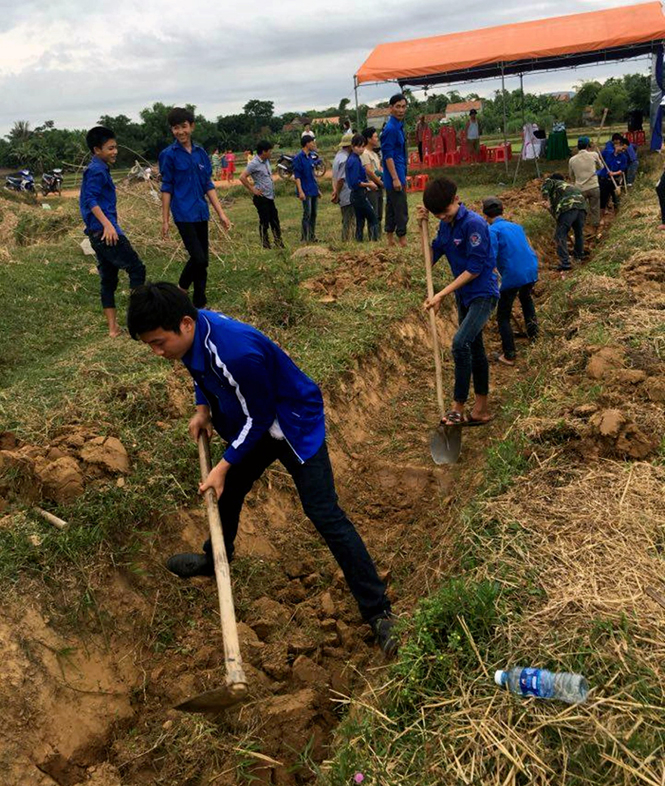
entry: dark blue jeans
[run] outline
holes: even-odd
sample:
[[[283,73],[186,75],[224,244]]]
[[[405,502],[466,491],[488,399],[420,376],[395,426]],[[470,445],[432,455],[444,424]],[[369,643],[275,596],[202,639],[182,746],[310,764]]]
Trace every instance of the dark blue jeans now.
[[[310,241],[316,239],[316,227],[318,203],[318,196],[307,196],[302,202],[303,213],[302,214],[302,222],[301,241]]]
[[[125,235],[119,235],[116,245],[108,245],[101,239],[102,233],[98,232],[89,234],[89,239],[97,258],[97,265],[100,278],[101,301],[103,308],[115,308],[115,294],[118,284],[118,274],[121,269],[126,271],[129,277],[130,290],[145,283],[146,271],[143,263]]]
[[[457,297],[459,327],[453,339],[452,350],[455,366],[454,401],[463,404],[467,401],[472,377],[475,395],[487,395],[489,391],[489,365],[483,342],[483,330],[499,300],[495,297],[484,298],[480,297],[473,300],[465,307]]]
[[[506,359],[513,360],[516,356],[514,336],[511,324],[512,311],[515,298],[519,297],[528,337],[532,341],[538,337],[538,324],[532,294],[535,282],[518,287],[501,290],[497,313],[497,320],[502,343],[503,354]]]
[[[232,559],[240,515],[244,500],[254,483],[275,460],[279,460],[293,478],[305,513],[323,538],[343,572],[348,585],[357,603],[363,619],[368,622],[390,611],[390,603],[385,593],[385,586],[381,579],[361,537],[338,503],[332,469],[325,440],[317,453],[302,464],[285,440],[276,440],[266,433],[242,462],[232,466],[228,472],[223,493],[218,503],[228,558]],[[204,550],[211,556],[210,541],[205,541]]]
[[[366,221],[368,226],[368,234],[369,240],[373,241],[378,240],[378,220],[375,212],[365,190],[361,188],[351,192],[351,202],[355,211],[356,223],[356,240],[361,243],[364,238],[364,227]]]

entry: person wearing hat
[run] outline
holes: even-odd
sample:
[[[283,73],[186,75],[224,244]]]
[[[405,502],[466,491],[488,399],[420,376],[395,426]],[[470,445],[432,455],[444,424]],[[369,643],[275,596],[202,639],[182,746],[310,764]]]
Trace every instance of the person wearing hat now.
[[[577,143],[578,151],[569,161],[569,174],[575,186],[580,189],[588,204],[588,221],[594,227],[598,227],[600,223],[600,190],[598,176],[598,171],[605,167],[598,152],[589,150],[591,143],[589,136],[580,136]]]
[[[355,212],[351,200],[351,190],[346,183],[346,163],[352,151],[352,143],[353,133],[349,131],[344,134],[338,146],[338,151],[334,159],[332,171],[333,187],[332,202],[340,206],[342,221],[342,241],[347,243],[351,240],[354,227]]]
[[[497,308],[497,319],[502,345],[502,353],[497,355],[496,359],[505,365],[514,366],[516,355],[514,336],[511,324],[512,309],[515,299],[519,297],[527,333],[529,340],[533,342],[538,337],[538,325],[532,295],[534,285],[538,278],[538,258],[521,226],[503,218],[503,203],[497,196],[490,196],[483,201],[483,213],[489,225],[490,239],[491,245],[496,257],[496,265],[501,277],[499,302]]]
[[[469,149],[474,159],[478,159],[480,152],[480,141],[481,129],[480,124],[477,118],[477,109],[471,109],[465,129],[466,138],[467,140]]]

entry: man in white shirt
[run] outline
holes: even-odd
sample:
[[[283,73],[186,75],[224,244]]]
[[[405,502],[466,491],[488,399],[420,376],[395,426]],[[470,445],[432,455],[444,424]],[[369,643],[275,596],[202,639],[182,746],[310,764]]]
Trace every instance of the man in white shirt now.
[[[574,185],[580,189],[588,204],[588,222],[594,227],[598,227],[600,223],[600,190],[597,172],[605,167],[598,153],[589,149],[591,143],[588,136],[583,136],[578,138],[578,152],[569,161],[569,173]]]

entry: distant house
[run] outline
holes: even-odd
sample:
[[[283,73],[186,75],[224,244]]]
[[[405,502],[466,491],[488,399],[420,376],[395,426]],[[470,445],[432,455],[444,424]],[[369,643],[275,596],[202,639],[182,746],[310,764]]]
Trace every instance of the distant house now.
[[[594,125],[598,118],[596,114],[592,105],[589,105],[583,108],[582,115],[582,121],[583,125]]]
[[[386,123],[390,116],[390,111],[388,107],[382,108],[370,108],[367,112],[367,125],[370,126],[380,128]]]
[[[316,117],[311,120],[311,125],[313,126],[328,123],[338,126],[340,125],[340,116],[334,117]]]
[[[445,118],[445,113],[434,113],[432,114],[426,114],[425,119],[428,124],[438,123]]]
[[[575,91],[562,91],[560,92],[553,92],[543,94],[549,96],[560,102],[570,102],[575,95]]]
[[[283,126],[282,132],[301,131],[306,124],[311,124],[312,122],[309,118],[305,117],[296,117],[289,123]]]
[[[447,105],[445,115],[446,119],[450,119],[467,116],[473,108],[479,113],[482,113],[483,104],[482,100],[477,100],[454,103],[450,103]]]

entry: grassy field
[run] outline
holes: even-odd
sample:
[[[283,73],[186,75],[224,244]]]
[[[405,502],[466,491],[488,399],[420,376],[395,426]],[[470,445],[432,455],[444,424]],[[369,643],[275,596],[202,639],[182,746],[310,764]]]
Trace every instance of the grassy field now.
[[[476,203],[489,193],[501,193],[543,254],[542,341],[530,350],[514,379],[505,379],[497,398],[502,404],[486,450],[480,441],[455,471],[453,494],[437,491],[428,514],[433,525],[418,559],[431,593],[403,622],[404,642],[399,659],[389,670],[373,668],[365,694],[353,694],[326,763],[312,757],[310,744],[296,752],[298,779],[343,786],[359,771],[376,786],[458,784],[618,784],[662,782],[665,719],[661,672],[665,623],[661,609],[642,593],[662,572],[663,445],[651,444],[663,434],[662,406],[648,394],[662,375],[662,302],[642,287],[638,272],[656,293],[663,255],[651,190],[656,164],[650,160],[617,220],[602,232],[591,263],[576,277],[563,282],[547,271],[552,223],[534,188],[510,191],[503,165],[456,168],[462,199]],[[125,483],[93,482],[72,504],[47,506],[71,524],[64,532],[45,527],[20,495],[6,495],[0,529],[0,586],[57,609],[68,598],[65,622],[75,630],[89,614],[105,629],[91,586],[94,576],[112,570],[142,579],[142,555],[165,532],[160,523],[180,509],[196,506],[196,451],[185,435],[190,392],[184,375],[127,337],[107,338],[99,301],[94,257],[83,256],[76,199],[49,199],[50,212],[6,193],[0,196],[0,333],[0,428],[41,449],[70,432],[118,437],[127,449],[133,468]],[[413,221],[407,252],[340,242],[340,210],[330,202],[330,181],[325,181],[319,221],[320,252],[298,256],[300,209],[290,184],[278,183],[277,196],[287,249],[283,252],[260,249],[256,213],[241,187],[220,191],[234,226],[228,237],[213,225],[209,294],[210,306],[254,324],[276,339],[329,394],[350,377],[362,376],[363,362],[392,349],[394,328],[417,314],[425,290],[423,264]],[[372,401],[385,397],[390,416],[363,439],[371,450],[378,445],[375,485],[386,467],[423,452],[403,423],[410,416],[421,431],[428,410],[419,397],[434,399],[427,387],[392,401],[390,374],[411,375],[406,357],[367,382]],[[129,729],[125,762],[138,784],[153,776],[131,762],[178,757],[195,773],[191,755],[215,755],[228,730],[198,721],[178,726],[180,739],[164,730],[160,707],[151,722]],[[175,232],[166,242],[160,238],[159,206],[143,186],[119,188],[120,223],[146,263],[151,280],[177,280],[185,254]],[[492,669],[519,663],[583,671],[593,685],[592,700],[582,708],[519,702],[492,686]],[[195,623],[201,589],[163,586],[170,603],[150,618],[151,646],[174,660],[194,658],[196,647],[176,631]],[[247,605],[274,584],[277,565],[260,560],[233,566],[235,587]],[[621,410],[627,451],[652,441],[642,457],[623,454],[591,424],[590,413]],[[254,737],[243,744],[233,783],[252,783],[256,756],[269,751]],[[604,378],[590,377],[587,365],[602,349],[624,347],[621,363]],[[415,568],[403,560],[404,544],[396,546],[393,587],[407,596]],[[167,769],[162,781],[197,786],[211,780],[179,778]],[[519,187],[535,175],[531,164],[520,169]],[[128,286],[123,278],[117,306],[125,308]],[[371,498],[367,510],[375,513],[382,503]],[[574,409],[590,405],[583,419]],[[439,515],[446,531],[435,530]]]

